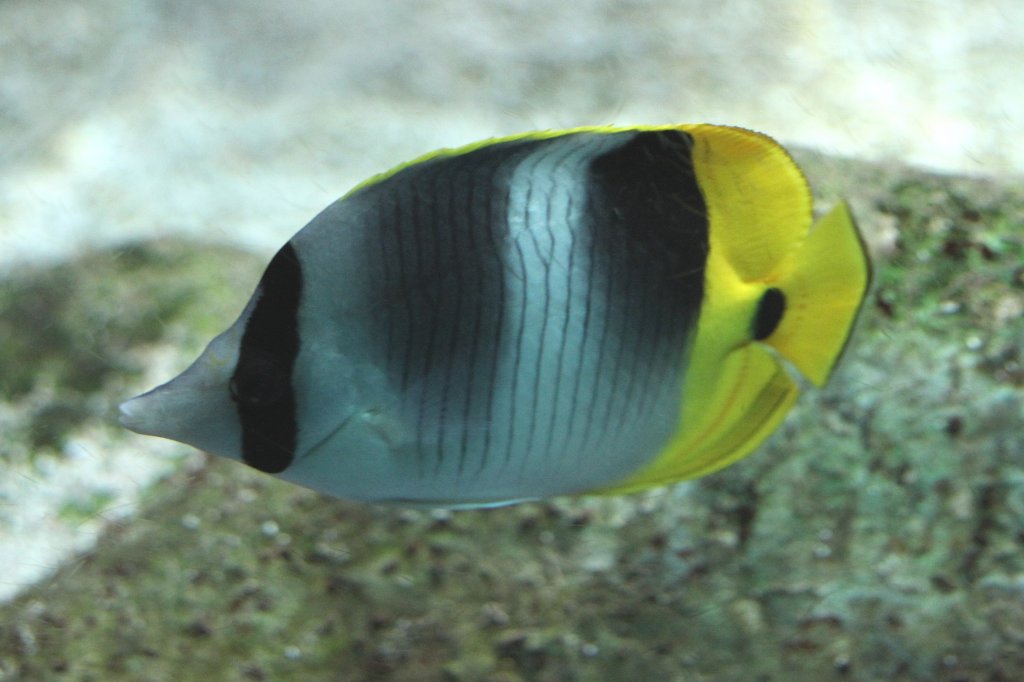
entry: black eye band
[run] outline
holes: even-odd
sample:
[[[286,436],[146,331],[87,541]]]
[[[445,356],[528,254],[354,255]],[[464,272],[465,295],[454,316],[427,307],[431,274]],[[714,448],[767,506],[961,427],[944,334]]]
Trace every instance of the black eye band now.
[[[284,399],[289,391],[289,378],[271,354],[256,348],[247,352],[246,363],[239,365],[229,384],[231,396],[235,402],[254,407],[270,407]]]
[[[267,473],[280,473],[292,463],[298,435],[298,425],[292,383],[292,373],[299,348],[298,312],[301,302],[302,278],[301,266],[293,247],[289,242],[281,249],[268,266],[260,282],[258,298],[247,323],[239,348],[239,357],[229,388],[237,409],[242,433],[242,458],[247,464]]]

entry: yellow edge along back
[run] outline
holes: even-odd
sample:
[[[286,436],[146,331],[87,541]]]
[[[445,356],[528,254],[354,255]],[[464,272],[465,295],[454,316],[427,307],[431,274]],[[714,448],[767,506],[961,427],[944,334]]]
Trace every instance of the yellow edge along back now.
[[[870,281],[870,267],[862,241],[846,204],[841,202],[812,226],[812,197],[802,172],[784,149],[767,136],[747,130],[702,124],[679,126],[694,138],[693,163],[708,211],[710,247],[706,268],[705,297],[687,363],[678,431],[661,453],[634,475],[600,493],[628,492],[710,474],[751,453],[780,423],[800,392],[781,360],[785,359],[817,386],[824,385],[843,349]],[[776,329],[763,340],[754,340],[751,329],[759,301],[769,288],[778,288],[785,297],[785,311]]]

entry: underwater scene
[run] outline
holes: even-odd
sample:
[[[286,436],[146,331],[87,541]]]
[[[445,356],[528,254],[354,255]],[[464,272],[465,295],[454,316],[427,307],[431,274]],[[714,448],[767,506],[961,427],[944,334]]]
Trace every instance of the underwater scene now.
[[[307,680],[444,682],[917,680],[1011,682],[1024,676],[1024,129],[1018,65],[1024,62],[1024,8],[1013,2],[782,0],[771,3],[671,0],[234,2],[0,0],[0,680]]]

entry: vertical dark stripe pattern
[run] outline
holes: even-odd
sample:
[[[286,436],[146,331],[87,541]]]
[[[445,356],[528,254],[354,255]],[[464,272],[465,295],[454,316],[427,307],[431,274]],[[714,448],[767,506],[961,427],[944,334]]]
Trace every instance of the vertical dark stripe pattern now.
[[[669,436],[677,418],[686,343],[699,314],[708,244],[707,211],[693,171],[690,136],[678,130],[572,134],[551,139],[508,141],[416,164],[365,190],[362,199],[374,224],[367,232],[367,276],[373,300],[368,315],[379,363],[402,404],[401,412],[420,477],[444,475],[461,482],[477,476],[512,479],[588,466],[600,458],[637,461]],[[661,410],[653,423],[650,411]]]
[[[404,412],[413,420],[419,475],[433,474],[451,457],[460,474],[469,467],[474,473],[486,465],[494,439],[505,436],[491,428],[501,360],[502,339],[510,330],[505,250],[507,243],[507,197],[504,191],[510,173],[538,142],[527,140],[484,147],[471,153],[413,165],[368,191],[379,194],[376,229],[370,230],[376,243],[367,247],[367,253],[390,254],[397,261],[375,266],[374,298],[385,303],[376,309],[370,321],[382,343],[379,351],[392,381],[404,401]]]
[[[704,292],[704,273],[709,241],[706,206],[693,169],[690,135],[678,130],[636,132],[626,144],[593,158],[588,172],[587,233],[595,287],[604,309],[600,319],[601,329],[594,331],[600,339],[599,367],[590,399],[605,404],[587,406],[588,445],[596,435],[612,437],[646,416],[641,406],[652,405],[660,389],[679,390],[679,383],[662,381],[657,373],[670,371],[680,360],[690,331],[696,322]]]
[[[274,257],[260,280],[256,299],[242,337],[237,364],[230,382],[231,395],[235,402],[241,425],[243,461],[255,468],[268,473],[278,473],[286,469],[294,458],[297,435],[296,406],[292,383],[292,373],[299,346],[298,315],[303,283],[302,269],[293,247],[288,242]]]

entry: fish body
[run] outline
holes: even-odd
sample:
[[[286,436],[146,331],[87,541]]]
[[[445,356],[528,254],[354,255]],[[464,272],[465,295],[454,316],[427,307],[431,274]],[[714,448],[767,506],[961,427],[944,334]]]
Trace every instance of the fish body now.
[[[824,384],[847,340],[869,281],[869,263],[849,211],[843,202],[812,226],[811,195],[801,171],[781,147],[763,134],[723,126],[683,125],[670,127],[590,128],[527,134],[434,153],[364,182],[320,213],[274,256],[241,316],[181,376],[122,405],[122,424],[135,431],[181,441],[334,496],[380,503],[450,507],[483,506],[561,495],[626,492],[705,475],[747,455],[777,427],[799,393],[787,363],[816,385]]]

